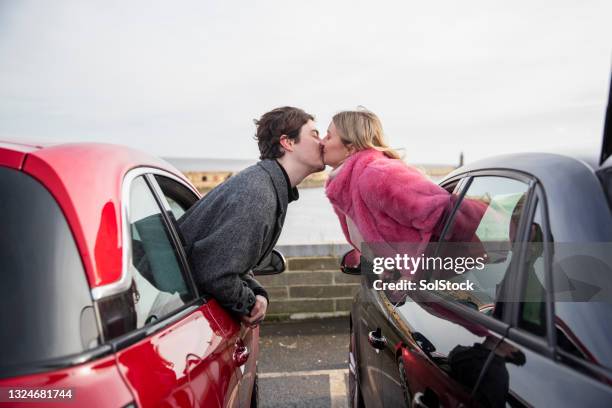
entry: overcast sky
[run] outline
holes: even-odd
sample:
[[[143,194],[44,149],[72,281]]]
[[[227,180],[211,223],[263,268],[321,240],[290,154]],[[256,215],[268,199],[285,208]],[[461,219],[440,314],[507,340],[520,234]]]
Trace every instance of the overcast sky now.
[[[599,151],[612,59],[612,1],[600,1],[354,1],[150,1],[60,1],[0,0],[0,139],[48,141],[97,141],[126,144],[160,156],[235,158],[252,159],[258,156],[252,120],[271,108],[291,104],[313,113],[323,134],[334,112],[363,105],[381,116],[390,145],[404,150],[408,162],[455,163],[463,150],[467,161],[499,153],[522,151]]]

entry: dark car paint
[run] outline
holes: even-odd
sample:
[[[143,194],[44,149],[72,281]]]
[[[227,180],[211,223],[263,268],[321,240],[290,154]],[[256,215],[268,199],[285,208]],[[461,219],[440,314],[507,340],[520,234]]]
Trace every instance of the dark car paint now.
[[[449,317],[423,307],[422,299],[417,302],[408,301],[395,309],[383,293],[368,289],[367,277],[363,274],[361,291],[353,305],[351,317],[357,340],[356,358],[360,387],[366,406],[405,407],[397,359],[403,358],[410,400],[428,406],[612,406],[611,374],[606,369],[583,362],[571,361],[571,357],[555,352],[551,328],[544,339],[513,328],[517,314],[507,307],[501,322],[446,301],[438,302],[445,310],[456,313],[461,319]],[[606,195],[594,168],[581,161],[564,156],[548,154],[519,154],[501,156],[479,161],[454,171],[441,182],[443,186],[455,180],[475,175],[502,174],[532,179],[531,195],[544,204],[545,234],[551,242],[612,242],[612,217]],[[465,363],[460,376],[452,375],[447,363],[453,349],[453,358],[474,355],[472,365]],[[378,329],[387,340],[385,349],[377,353],[368,341],[368,333]],[[482,346],[483,337],[473,333],[473,323],[485,327],[493,340]],[[501,347],[512,349],[511,358],[499,358]],[[609,315],[594,310],[592,320],[609,319]],[[548,298],[547,317],[553,319],[552,303]],[[516,282],[521,277],[519,268],[515,268]],[[470,371],[482,366],[478,374],[469,375]],[[466,325],[459,324],[462,318],[471,323]],[[609,338],[598,343],[609,346]],[[501,396],[503,385],[509,390]]]

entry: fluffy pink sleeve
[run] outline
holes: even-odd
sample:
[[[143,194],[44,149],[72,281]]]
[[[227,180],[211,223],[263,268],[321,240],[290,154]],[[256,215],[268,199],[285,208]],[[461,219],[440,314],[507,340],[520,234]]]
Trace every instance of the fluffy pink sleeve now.
[[[418,230],[421,236],[433,232],[443,214],[450,206],[450,194],[415,169],[409,167],[399,161],[389,161],[385,164],[374,166],[368,166],[361,175],[359,179],[360,195],[373,214],[383,213],[394,219],[398,224]]]

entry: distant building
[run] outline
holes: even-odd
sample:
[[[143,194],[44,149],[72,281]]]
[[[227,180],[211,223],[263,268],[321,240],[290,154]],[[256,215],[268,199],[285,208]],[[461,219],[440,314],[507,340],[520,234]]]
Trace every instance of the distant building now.
[[[255,160],[225,159],[220,159],[212,158],[208,159],[190,158],[164,158],[166,160],[184,174],[203,195],[236,173],[257,162]]]

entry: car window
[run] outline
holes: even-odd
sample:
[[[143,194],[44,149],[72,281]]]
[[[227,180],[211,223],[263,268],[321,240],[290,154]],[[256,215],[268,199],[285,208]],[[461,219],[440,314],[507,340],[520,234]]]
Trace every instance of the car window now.
[[[537,202],[533,218],[530,223],[527,224],[529,229],[528,236],[528,243],[525,247],[525,258],[522,266],[524,275],[524,280],[520,298],[519,309],[518,326],[523,329],[539,336],[545,336],[547,331],[546,306],[546,281],[545,277],[546,269],[543,240],[543,226],[542,203]]]
[[[51,195],[38,181],[19,171],[0,167],[0,190],[4,192],[0,197],[0,223],[2,230],[0,237],[0,259],[2,271],[0,278],[0,377],[11,374],[15,368],[82,352],[99,345],[99,338],[90,290],[78,250],[70,229],[60,207]]]
[[[137,318],[137,327],[154,322],[174,312],[194,298],[186,282],[177,251],[173,244],[158,205],[148,185],[143,177],[138,177],[132,183],[130,192],[129,225],[131,237],[132,257],[129,267],[133,278],[132,289]]]
[[[446,270],[434,272],[430,280],[445,280],[450,283],[463,284],[462,289],[456,290],[438,290],[441,295],[487,314],[492,314],[498,293],[502,287],[513,256],[512,247],[523,209],[529,187],[526,183],[509,178],[493,176],[480,176],[473,179],[455,213],[440,245],[436,256],[445,262],[450,259],[453,266],[451,271]]]
[[[167,202],[174,219],[177,220],[199,199],[190,189],[178,182],[170,178],[159,175],[155,175],[155,178]]]
[[[523,273],[523,281],[519,301],[519,306],[518,327],[538,336],[546,336],[546,265],[544,257],[544,245],[542,203],[538,202],[535,207],[533,218],[527,225],[529,225],[529,230],[527,239],[528,243],[525,247],[525,256],[523,265],[521,266]]]

